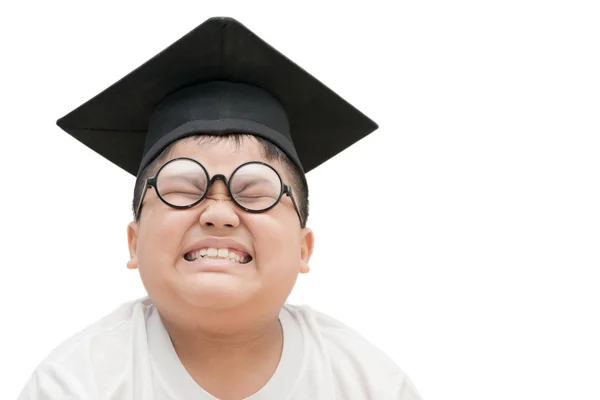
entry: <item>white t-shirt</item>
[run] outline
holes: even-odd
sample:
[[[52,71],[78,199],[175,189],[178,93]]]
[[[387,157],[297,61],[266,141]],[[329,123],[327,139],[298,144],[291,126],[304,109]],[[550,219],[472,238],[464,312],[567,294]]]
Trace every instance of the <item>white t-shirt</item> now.
[[[180,361],[158,313],[149,298],[146,297],[122,306],[99,321],[62,343],[36,368],[18,400],[97,400],[216,400],[193,380]],[[420,400],[420,396],[407,376],[382,352],[352,330],[333,319],[308,307],[285,305],[281,310],[280,319],[283,330],[283,350],[280,362],[270,381],[259,391],[246,399],[251,400],[372,400]]]

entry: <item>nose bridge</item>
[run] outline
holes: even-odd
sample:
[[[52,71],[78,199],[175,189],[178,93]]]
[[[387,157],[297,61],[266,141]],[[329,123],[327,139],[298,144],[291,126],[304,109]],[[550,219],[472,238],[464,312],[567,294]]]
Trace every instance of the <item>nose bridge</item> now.
[[[227,178],[222,174],[215,174],[210,180],[210,182],[211,186],[215,184],[218,180],[222,181],[224,185],[227,185]]]
[[[200,224],[207,226],[213,226],[222,227],[226,226],[233,227],[239,225],[239,217],[237,213],[226,184],[227,179],[221,174],[211,177],[209,190],[204,201],[206,205],[200,216]]]
[[[218,195],[229,196],[229,193],[227,185],[227,178],[222,174],[217,174],[212,177],[209,182],[208,187],[208,191],[207,196],[209,199],[211,195]]]

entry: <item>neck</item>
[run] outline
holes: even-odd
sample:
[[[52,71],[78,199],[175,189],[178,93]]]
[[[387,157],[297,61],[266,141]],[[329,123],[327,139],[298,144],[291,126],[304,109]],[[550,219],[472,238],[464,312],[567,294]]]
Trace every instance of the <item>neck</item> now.
[[[177,353],[185,358],[193,358],[199,360],[216,353],[221,359],[233,355],[251,354],[257,352],[263,351],[265,347],[273,347],[274,343],[281,342],[282,336],[280,321],[276,318],[265,323],[247,327],[243,330],[236,329],[229,331],[215,331],[209,327],[197,326],[190,330],[172,325],[165,321],[165,326],[170,336]]]
[[[279,363],[283,347],[283,334],[280,320],[276,317],[262,323],[256,323],[243,329],[224,330],[221,324],[218,331],[209,327],[197,325],[193,328],[187,327],[179,327],[162,320],[169,334],[178,357],[188,372],[199,385],[214,396],[224,399],[245,397],[254,393],[267,383],[274,373]],[[237,383],[232,387],[231,382]]]

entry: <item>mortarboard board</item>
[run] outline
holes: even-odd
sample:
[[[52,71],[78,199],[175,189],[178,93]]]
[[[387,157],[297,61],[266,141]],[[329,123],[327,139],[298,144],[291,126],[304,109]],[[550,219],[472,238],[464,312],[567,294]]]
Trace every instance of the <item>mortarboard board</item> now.
[[[219,17],[209,19],[135,70],[90,100],[57,121],[58,126],[84,144],[131,174],[136,175],[171,143],[186,136],[204,133],[249,133],[271,141],[286,153],[304,172],[308,172],[377,129],[375,123],[312,76],[295,64],[234,19]]]

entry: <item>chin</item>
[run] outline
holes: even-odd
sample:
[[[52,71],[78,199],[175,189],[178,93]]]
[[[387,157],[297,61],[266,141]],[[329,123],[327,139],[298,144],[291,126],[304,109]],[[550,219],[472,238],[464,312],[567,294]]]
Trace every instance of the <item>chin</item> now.
[[[253,285],[248,282],[244,282],[238,277],[226,274],[218,273],[203,273],[191,279],[187,277],[187,282],[184,282],[175,290],[183,301],[193,307],[214,310],[222,310],[234,308],[249,302],[252,298],[254,294],[260,293],[258,285]]]

